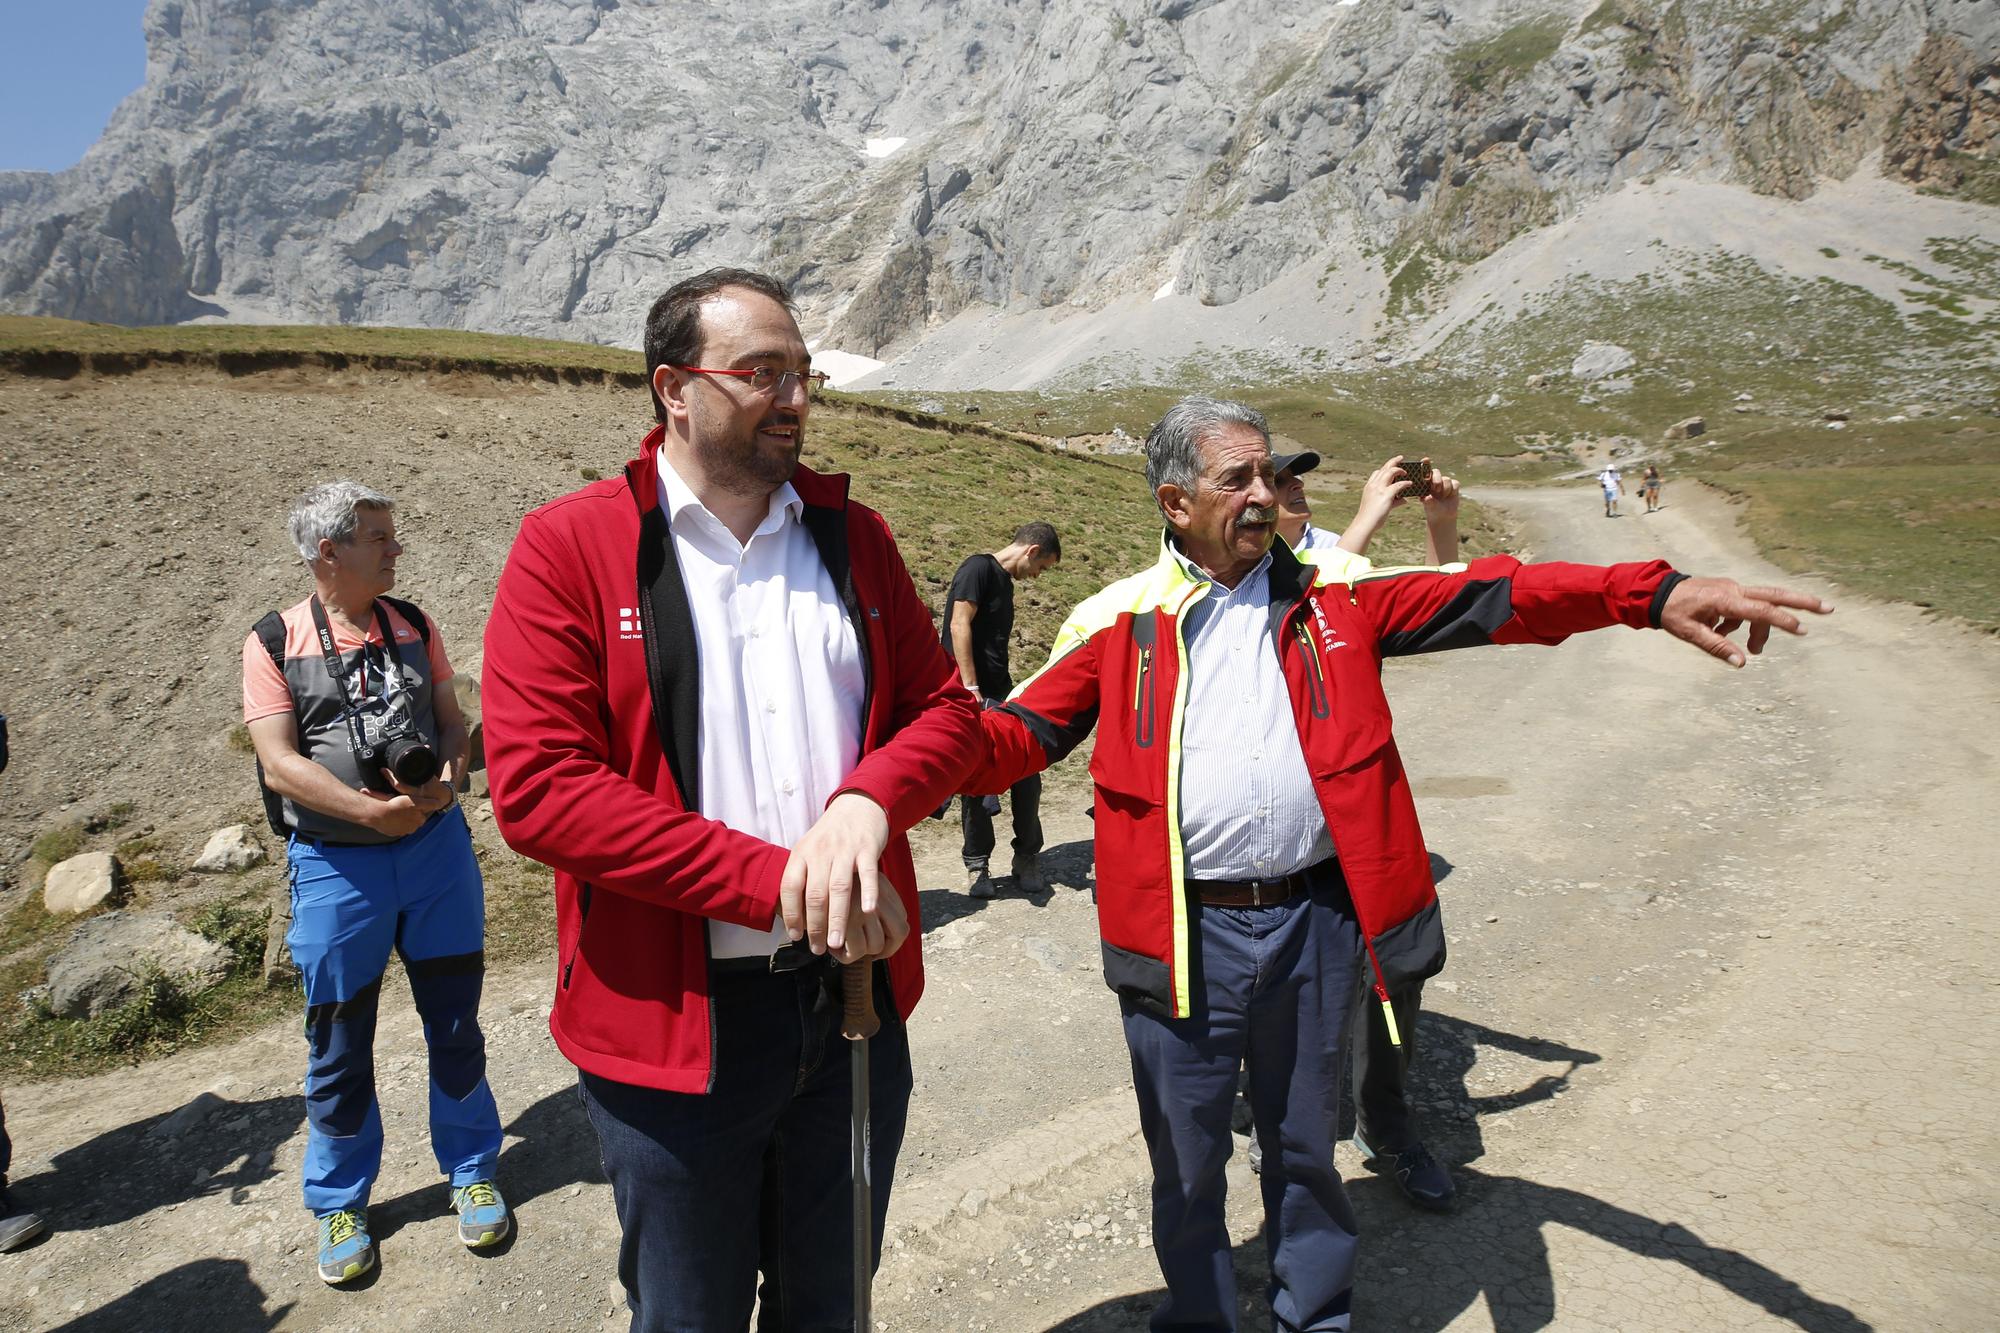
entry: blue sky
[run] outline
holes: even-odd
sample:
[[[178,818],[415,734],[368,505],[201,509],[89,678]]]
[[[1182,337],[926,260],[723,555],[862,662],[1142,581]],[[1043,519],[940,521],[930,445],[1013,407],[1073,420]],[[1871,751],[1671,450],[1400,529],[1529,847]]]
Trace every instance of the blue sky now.
[[[75,164],[100,135],[117,105],[144,82],[145,50],[141,23],[147,0],[0,0],[0,170],[59,170]]]

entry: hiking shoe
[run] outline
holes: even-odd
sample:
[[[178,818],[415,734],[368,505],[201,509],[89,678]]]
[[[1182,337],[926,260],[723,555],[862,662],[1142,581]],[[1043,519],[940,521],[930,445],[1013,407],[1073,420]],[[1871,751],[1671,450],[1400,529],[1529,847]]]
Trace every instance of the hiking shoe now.
[[[1357,1130],[1352,1141],[1370,1170],[1391,1176],[1409,1201],[1418,1208],[1434,1212],[1451,1212],[1455,1202],[1455,1186],[1448,1172],[1419,1142],[1397,1151],[1371,1149]]]
[[[357,1209],[331,1211],[318,1217],[319,1248],[317,1275],[328,1285],[341,1284],[365,1274],[376,1265],[376,1250],[368,1230],[365,1212]]]
[[[1039,863],[1039,857],[1034,855],[1024,856],[1017,855],[1013,858],[1011,870],[1020,892],[1032,894],[1043,892],[1046,887]]]
[[[46,1227],[39,1215],[20,1206],[11,1199],[4,1188],[0,1188],[0,1254],[21,1248],[44,1233]]]
[[[480,1248],[497,1244],[506,1238],[511,1228],[511,1221],[507,1206],[491,1180],[478,1180],[453,1190],[452,1199],[459,1216],[459,1238],[469,1248]]]
[[[996,889],[987,867],[983,866],[966,867],[968,894],[975,899],[990,899],[995,897]]]

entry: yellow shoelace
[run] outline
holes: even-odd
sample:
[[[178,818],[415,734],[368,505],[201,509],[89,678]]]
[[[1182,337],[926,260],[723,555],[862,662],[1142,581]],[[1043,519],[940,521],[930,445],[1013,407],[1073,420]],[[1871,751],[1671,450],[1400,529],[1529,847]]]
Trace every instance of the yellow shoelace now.
[[[351,1211],[341,1211],[330,1215],[327,1219],[327,1243],[329,1247],[335,1247],[352,1238],[359,1229],[357,1215]]]
[[[460,1189],[460,1207],[469,1205],[480,1207],[492,1206],[498,1204],[499,1198],[496,1190],[490,1182],[476,1181]]]

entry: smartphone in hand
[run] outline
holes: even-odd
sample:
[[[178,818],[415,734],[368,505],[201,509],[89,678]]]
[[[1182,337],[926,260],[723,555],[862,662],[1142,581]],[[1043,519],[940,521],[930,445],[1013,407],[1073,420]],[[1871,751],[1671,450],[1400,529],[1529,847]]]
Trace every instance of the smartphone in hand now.
[[[1431,493],[1433,470],[1432,460],[1428,457],[1424,457],[1414,462],[1406,460],[1402,465],[1404,476],[1410,480],[1412,484],[1409,490],[1404,492],[1404,499],[1421,501]]]

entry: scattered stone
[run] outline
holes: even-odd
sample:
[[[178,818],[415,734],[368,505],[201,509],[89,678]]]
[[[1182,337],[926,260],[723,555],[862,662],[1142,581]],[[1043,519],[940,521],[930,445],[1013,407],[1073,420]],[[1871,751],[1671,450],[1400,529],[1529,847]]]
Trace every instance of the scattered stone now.
[[[1587,406],[1596,404],[1599,400],[1593,395],[1588,393],[1580,394],[1577,400],[1579,404]]]
[[[64,1018],[93,1018],[132,999],[146,974],[156,970],[192,993],[207,989],[226,978],[229,962],[228,949],[179,925],[164,913],[111,912],[83,924],[47,966],[51,1011]]]
[[[1374,359],[1377,363],[1386,364],[1393,360],[1394,356],[1393,352],[1387,350],[1377,351],[1374,355]]]
[[[1664,435],[1665,440],[1681,440],[1694,438],[1706,433],[1705,419],[1700,416],[1692,416],[1674,424],[1667,429]]]
[[[1754,401],[1754,395],[1747,391],[1737,393],[1735,397],[1734,401],[1741,403],[1748,403]]]
[[[957,1205],[959,1211],[964,1217],[975,1218],[982,1213],[989,1199],[987,1191],[977,1188],[967,1190]]]
[[[1498,391],[1494,391],[1489,395],[1485,405],[1488,409],[1493,409],[1501,406],[1503,401],[1501,395]]]
[[[211,1090],[203,1092],[167,1116],[147,1131],[145,1137],[156,1142],[178,1138],[200,1126],[212,1115],[228,1107],[230,1103]]]
[[[1829,422],[1846,422],[1851,419],[1848,410],[1836,408],[1827,408],[1822,411],[1822,420]]]
[[[1026,937],[1021,944],[1023,953],[1050,972],[1061,972],[1068,965],[1068,952],[1055,941],[1041,937]]]
[[[116,899],[123,891],[122,869],[116,857],[110,852],[89,852],[74,856],[58,864],[49,871],[44,883],[43,897],[46,910],[53,914],[77,914]]]
[[[1548,375],[1537,373],[1528,376],[1524,386],[1531,390],[1538,390],[1544,388],[1548,383]]]
[[[1602,380],[1592,386],[1599,394],[1620,394],[1630,392],[1634,386],[1634,381],[1628,377],[1613,377]]]
[[[264,848],[253,838],[249,825],[235,824],[220,829],[211,835],[193,866],[194,871],[208,873],[234,873],[243,871],[264,863],[268,858]]]
[[[487,770],[481,766],[473,769],[468,775],[465,795],[482,800],[490,797],[490,782]]]
[[[1636,362],[1632,353],[1620,346],[1611,343],[1591,341],[1584,343],[1570,368],[1571,376],[1580,381],[1593,381],[1614,375],[1633,366]]]

